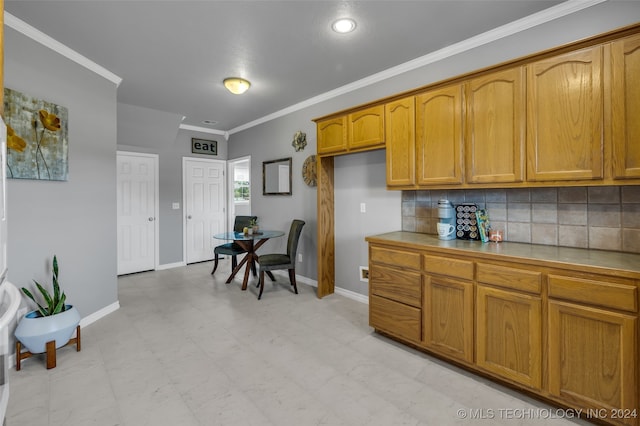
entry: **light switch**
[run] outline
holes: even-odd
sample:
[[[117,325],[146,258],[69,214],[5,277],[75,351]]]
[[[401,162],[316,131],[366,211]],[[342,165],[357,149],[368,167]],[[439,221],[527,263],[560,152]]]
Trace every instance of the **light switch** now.
[[[366,203],[360,203],[360,212],[362,213],[366,213]]]
[[[172,204],[172,209],[177,210],[180,208],[180,203],[175,202],[173,203]]]

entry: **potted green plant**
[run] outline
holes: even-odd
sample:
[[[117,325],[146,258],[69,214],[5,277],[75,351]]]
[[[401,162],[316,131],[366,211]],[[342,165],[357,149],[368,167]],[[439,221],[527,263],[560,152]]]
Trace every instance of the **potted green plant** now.
[[[253,233],[257,233],[259,229],[258,220],[257,218],[252,218],[251,220],[250,218],[249,226],[253,231]]]
[[[54,254],[52,267],[53,271],[53,295],[38,282],[33,280],[45,303],[39,302],[29,289],[22,287],[22,292],[39,307],[26,314],[19,322],[14,334],[17,339],[32,353],[46,353],[46,342],[56,341],[56,349],[62,347],[68,343],[80,321],[80,315],[76,308],[66,303],[66,295],[60,288],[58,279],[59,271],[57,258]]]

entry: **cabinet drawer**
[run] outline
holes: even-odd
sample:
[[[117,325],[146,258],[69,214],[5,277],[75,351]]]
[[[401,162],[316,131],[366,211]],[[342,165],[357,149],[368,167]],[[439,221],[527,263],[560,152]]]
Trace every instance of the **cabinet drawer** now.
[[[414,306],[421,307],[422,290],[420,273],[381,266],[376,264],[371,264],[369,279],[371,293],[383,297]]]
[[[420,253],[398,249],[384,247],[370,246],[370,261],[374,262],[402,268],[408,268],[416,270],[420,270]]]
[[[518,290],[529,293],[541,294],[541,284],[542,274],[538,272],[508,267],[489,264],[477,263],[477,281],[501,287]]]
[[[469,280],[473,280],[473,262],[443,257],[427,255],[423,255],[424,263],[424,269],[426,272],[439,274],[447,276],[460,278]]]
[[[549,293],[549,297],[569,300],[583,303],[633,312],[637,312],[637,287],[631,283],[628,284],[562,276],[558,275],[548,275]]]
[[[369,309],[369,322],[370,326],[413,341],[419,342],[421,338],[421,310],[417,308],[383,298],[375,295],[371,295]]]

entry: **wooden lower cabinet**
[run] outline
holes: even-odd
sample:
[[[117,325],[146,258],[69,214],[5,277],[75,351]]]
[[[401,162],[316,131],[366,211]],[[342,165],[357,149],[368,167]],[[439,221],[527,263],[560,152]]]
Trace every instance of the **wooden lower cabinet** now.
[[[399,337],[407,339],[413,342],[419,342],[421,337],[421,310],[417,308],[377,296],[371,294],[370,299],[369,323],[372,327]]]
[[[471,282],[436,276],[424,275],[425,288],[423,309],[424,317],[424,345],[428,348],[448,356],[456,358],[470,363],[473,362],[473,286]]]
[[[542,306],[541,297],[533,295],[478,285],[476,296],[476,346],[477,350],[476,361],[477,365],[483,369],[513,381],[535,389],[542,389]]]
[[[550,394],[563,400],[607,414],[607,420],[616,423],[637,424],[638,410],[637,350],[636,346],[637,328],[637,316],[611,311],[561,301],[549,300],[548,378]],[[620,413],[618,421],[611,419],[612,413]],[[625,409],[629,410],[625,416]]]
[[[369,268],[369,322],[371,326],[382,331],[418,344],[422,337],[422,277],[420,271],[420,253],[410,251],[377,247],[370,247],[369,252],[370,263]]]
[[[606,269],[587,271],[580,265],[539,262],[537,258],[528,263],[525,257],[490,256],[446,248],[439,244],[430,250],[408,249],[400,244],[388,246],[370,243],[370,325],[381,332],[472,370],[505,382],[565,407],[581,411],[585,419],[611,424],[640,425],[640,370],[638,363],[640,330],[638,326],[640,274]]]

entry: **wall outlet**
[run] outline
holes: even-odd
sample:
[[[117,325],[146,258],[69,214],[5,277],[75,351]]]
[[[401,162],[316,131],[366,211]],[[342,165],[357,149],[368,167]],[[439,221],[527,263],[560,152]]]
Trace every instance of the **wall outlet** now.
[[[360,281],[364,282],[368,282],[369,280],[369,270],[367,266],[361,266],[360,265],[359,270]]]
[[[302,262],[303,261],[303,257],[301,253],[298,253],[298,262]]]

